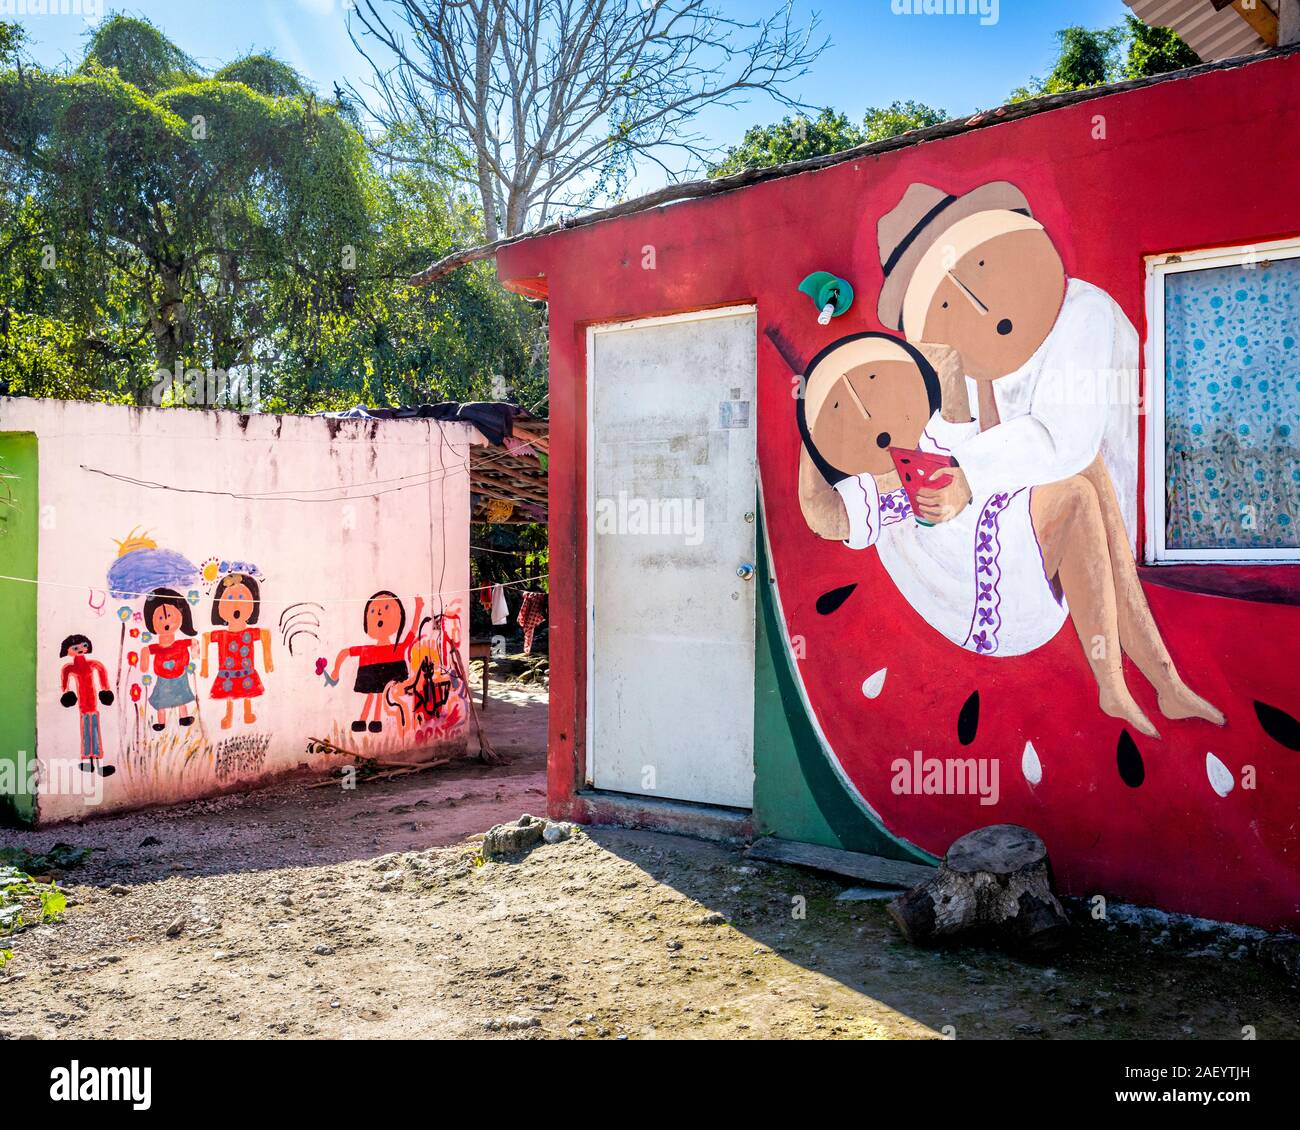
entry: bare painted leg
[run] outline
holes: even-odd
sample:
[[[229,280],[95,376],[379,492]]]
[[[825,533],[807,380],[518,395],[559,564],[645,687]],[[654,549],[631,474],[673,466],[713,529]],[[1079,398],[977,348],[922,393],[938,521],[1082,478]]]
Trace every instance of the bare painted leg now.
[[[252,698],[245,698],[243,701],[243,715],[245,723],[250,724],[256,722],[256,716],[252,709]]]
[[[1099,455],[1082,474],[1095,489],[1106,534],[1116,597],[1120,639],[1123,649],[1156,690],[1160,711],[1171,720],[1198,717],[1219,725],[1224,725],[1224,716],[1217,708],[1187,687],[1172,661],[1141,586],[1116,493],[1109,472]]]
[[[1081,475],[1033,489],[1031,512],[1048,576],[1057,576],[1068,602],[1072,621],[1099,688],[1099,704],[1104,713],[1127,722],[1144,735],[1158,737],[1159,733],[1133,698],[1124,681],[1116,596],[1103,522],[1095,490]]]
[[[225,714],[220,724],[222,729],[229,729],[233,723],[234,700],[228,699]]]

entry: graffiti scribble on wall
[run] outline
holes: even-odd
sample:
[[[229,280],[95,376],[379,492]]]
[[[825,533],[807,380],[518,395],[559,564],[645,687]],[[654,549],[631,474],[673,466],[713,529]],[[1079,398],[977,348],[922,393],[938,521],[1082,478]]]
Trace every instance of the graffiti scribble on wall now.
[[[295,642],[301,640],[299,647],[309,647],[308,641],[319,644],[319,632],[321,624],[319,616],[324,610],[321,604],[314,602],[297,602],[286,606],[278,620],[282,644],[291,656],[295,655]]]

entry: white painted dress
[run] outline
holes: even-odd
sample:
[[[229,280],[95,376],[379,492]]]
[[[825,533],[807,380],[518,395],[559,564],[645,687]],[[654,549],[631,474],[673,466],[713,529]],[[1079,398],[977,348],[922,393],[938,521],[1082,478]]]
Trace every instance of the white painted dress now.
[[[1048,581],[1029,511],[1031,488],[1024,487],[975,499],[952,520],[925,527],[916,521],[903,488],[881,495],[870,473],[842,479],[835,488],[845,503],[851,532],[844,544],[856,550],[876,546],[882,562],[901,595],[935,629],[956,645],[978,654],[1002,657],[1022,654],[1041,646],[1057,634],[1068,612]],[[936,413],[928,423],[919,445],[923,451],[947,455],[978,432],[978,422],[953,425]]]

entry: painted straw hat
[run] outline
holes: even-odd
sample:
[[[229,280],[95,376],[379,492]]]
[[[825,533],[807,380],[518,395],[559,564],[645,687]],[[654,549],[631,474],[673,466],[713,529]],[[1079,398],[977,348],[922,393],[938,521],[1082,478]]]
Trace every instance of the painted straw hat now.
[[[1027,199],[1021,191],[1009,182],[997,181],[981,185],[962,195],[948,194],[931,185],[918,182],[909,185],[898,204],[880,218],[877,227],[878,245],[884,276],[878,304],[878,317],[883,326],[901,330],[903,301],[914,270],[924,255],[952,225],[969,216],[988,210],[1005,210],[1032,216]]]

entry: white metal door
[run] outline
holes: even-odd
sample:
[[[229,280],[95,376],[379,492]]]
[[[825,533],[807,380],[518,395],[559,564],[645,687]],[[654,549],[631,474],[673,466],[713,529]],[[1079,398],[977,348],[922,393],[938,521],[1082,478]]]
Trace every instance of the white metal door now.
[[[588,778],[595,788],[743,808],[752,807],[755,602],[756,410],[756,317],[752,308],[736,308],[592,328],[588,335],[589,535]]]

